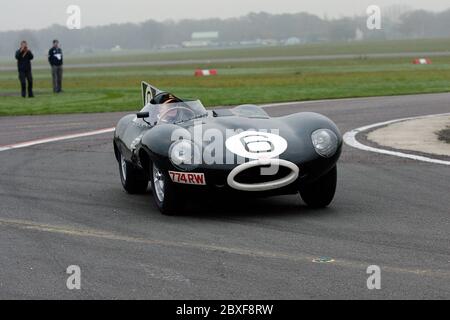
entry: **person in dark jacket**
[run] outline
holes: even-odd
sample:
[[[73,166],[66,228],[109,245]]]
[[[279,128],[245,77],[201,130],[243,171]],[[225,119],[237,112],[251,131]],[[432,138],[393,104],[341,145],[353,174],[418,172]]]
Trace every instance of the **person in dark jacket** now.
[[[62,87],[63,65],[63,54],[61,49],[59,46],[59,41],[54,39],[52,48],[50,48],[48,55],[48,60],[50,64],[52,69],[53,89],[54,93],[58,93],[62,92]]]
[[[20,49],[16,51],[15,57],[17,61],[18,68],[19,78],[21,85],[21,93],[22,97],[26,98],[27,86],[28,82],[28,97],[34,97],[33,92],[33,81],[32,74],[31,61],[34,57],[32,52],[29,50],[28,45],[26,41],[22,41],[20,45]]]

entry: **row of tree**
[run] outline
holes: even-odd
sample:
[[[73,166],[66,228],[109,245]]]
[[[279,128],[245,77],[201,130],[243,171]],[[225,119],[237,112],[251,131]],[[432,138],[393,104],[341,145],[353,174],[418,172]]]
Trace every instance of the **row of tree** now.
[[[421,10],[415,11],[403,11],[392,14],[382,15],[382,30],[369,31],[366,26],[367,16],[359,16],[335,19],[322,18],[307,13],[285,14],[252,13],[244,17],[225,19],[186,20],[176,22],[172,21],[159,22],[152,20],[137,24],[129,23],[95,27],[88,27],[77,30],[70,30],[65,27],[56,25],[40,30],[9,31],[0,33],[0,55],[10,55],[21,39],[27,39],[32,47],[38,50],[46,49],[54,38],[62,40],[66,51],[78,51],[83,48],[90,50],[103,49],[110,49],[116,46],[127,49],[154,49],[173,44],[179,44],[190,39],[193,32],[210,31],[218,31],[220,35],[219,42],[223,45],[258,39],[272,39],[279,40],[295,37],[304,42],[333,41],[348,41],[356,38],[377,39],[429,38],[450,37],[450,10],[438,13]]]

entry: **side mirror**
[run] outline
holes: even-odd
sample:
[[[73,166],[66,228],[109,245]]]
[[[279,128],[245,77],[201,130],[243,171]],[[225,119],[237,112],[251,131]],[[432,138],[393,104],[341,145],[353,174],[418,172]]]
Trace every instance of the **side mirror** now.
[[[140,112],[136,114],[137,118],[141,119],[148,118],[149,116],[149,112]]]

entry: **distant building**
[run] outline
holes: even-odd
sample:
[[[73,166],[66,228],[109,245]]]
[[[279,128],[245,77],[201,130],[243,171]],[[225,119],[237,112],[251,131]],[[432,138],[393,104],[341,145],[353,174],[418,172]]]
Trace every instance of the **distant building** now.
[[[261,42],[262,45],[267,46],[275,46],[279,44],[279,41],[275,39],[262,39]]]
[[[291,37],[291,38],[286,39],[284,43],[286,45],[297,45],[301,44],[301,40],[299,38],[295,37]]]
[[[158,49],[165,50],[172,50],[179,49],[180,47],[180,45],[176,44],[165,44],[167,45],[163,45]]]
[[[219,37],[219,32],[215,31],[211,31],[213,32],[196,32],[192,33],[191,38],[194,42],[194,40],[205,41],[217,41]]]
[[[354,40],[356,41],[360,41],[364,40],[364,34],[362,30],[358,28],[355,33],[355,37]]]
[[[261,45],[261,40],[259,39],[255,40],[247,40],[241,41],[238,43],[242,46],[256,46]]]
[[[118,52],[122,51],[122,49],[120,45],[116,45],[115,47],[111,48],[111,51],[114,52]]]
[[[208,32],[196,32],[192,33],[190,41],[186,41],[181,44],[185,47],[202,47],[217,46],[218,41],[219,37],[219,32],[215,31],[210,31]]]

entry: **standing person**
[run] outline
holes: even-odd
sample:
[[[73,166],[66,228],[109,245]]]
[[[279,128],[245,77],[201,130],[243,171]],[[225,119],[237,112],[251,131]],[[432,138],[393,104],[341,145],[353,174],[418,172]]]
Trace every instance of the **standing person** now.
[[[59,46],[59,41],[54,39],[53,45],[48,54],[48,60],[50,64],[52,69],[53,91],[54,93],[58,93],[62,92],[62,87],[63,65],[63,54],[61,49]]]
[[[28,98],[34,98],[33,91],[33,81],[32,74],[31,61],[34,57],[32,53],[29,49],[26,41],[22,41],[19,48],[16,52],[15,57],[17,61],[18,68],[19,78],[21,85],[21,94],[24,99],[26,97],[27,87],[28,82]]]

